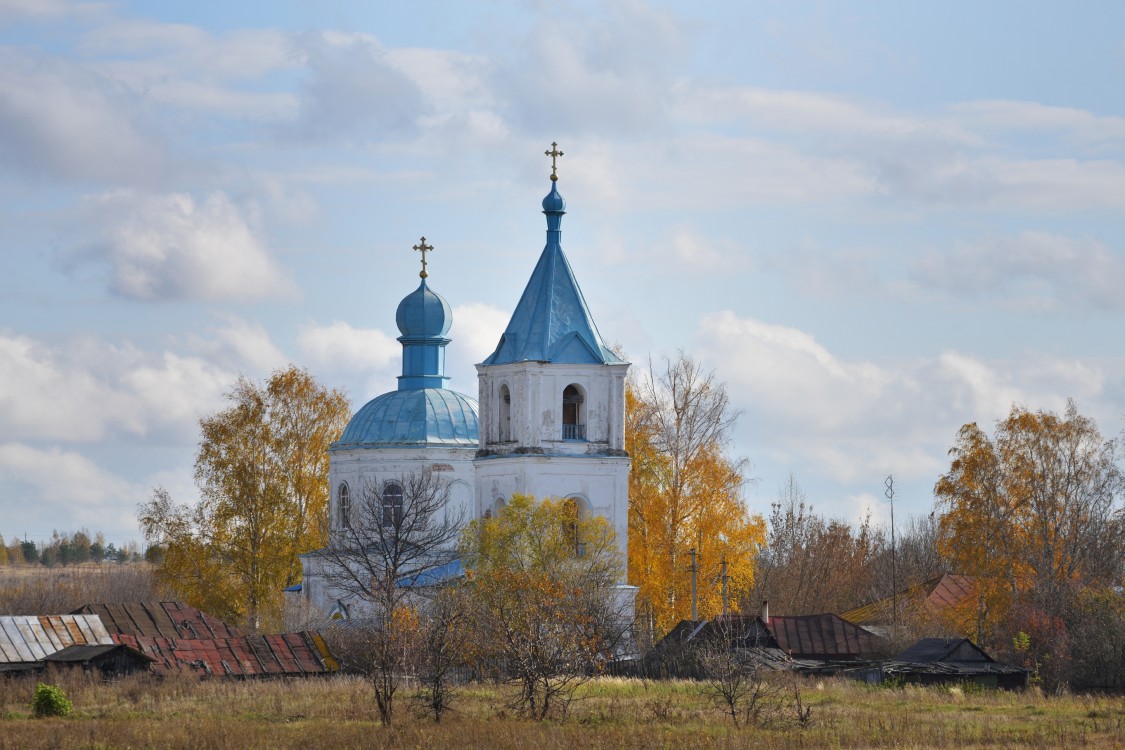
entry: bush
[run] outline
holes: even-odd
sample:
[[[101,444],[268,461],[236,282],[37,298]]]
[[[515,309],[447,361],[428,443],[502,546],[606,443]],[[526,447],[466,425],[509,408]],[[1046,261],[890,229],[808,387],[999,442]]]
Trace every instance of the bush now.
[[[36,717],[58,717],[70,715],[73,706],[60,688],[49,684],[39,683],[35,689],[32,705],[33,710]]]

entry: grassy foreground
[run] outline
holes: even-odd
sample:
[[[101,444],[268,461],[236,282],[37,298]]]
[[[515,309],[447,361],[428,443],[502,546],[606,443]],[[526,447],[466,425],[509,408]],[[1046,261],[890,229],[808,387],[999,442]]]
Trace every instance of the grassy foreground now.
[[[74,714],[63,719],[34,719],[29,706],[35,680],[0,679],[0,748],[382,748],[580,748],[790,748],[823,747],[971,748],[996,747],[1125,747],[1125,698],[1086,696],[1043,697],[1036,691],[1013,693],[931,688],[885,689],[836,680],[802,682],[802,697],[812,708],[811,725],[737,729],[709,703],[696,682],[651,682],[606,678],[587,684],[565,719],[537,723],[517,717],[507,708],[508,694],[503,687],[473,686],[460,691],[456,710],[439,724],[416,716],[405,692],[395,727],[380,727],[368,686],[361,680],[345,677],[318,680],[253,682],[129,679],[106,685],[60,674],[57,680],[74,704]]]

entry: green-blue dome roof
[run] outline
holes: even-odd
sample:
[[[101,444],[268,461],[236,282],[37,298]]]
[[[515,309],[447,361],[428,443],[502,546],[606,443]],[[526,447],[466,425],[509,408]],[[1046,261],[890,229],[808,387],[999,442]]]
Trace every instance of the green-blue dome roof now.
[[[344,431],[339,441],[333,444],[333,450],[367,446],[410,446],[435,445],[472,447],[478,445],[478,405],[476,399],[444,388],[421,388],[395,391],[381,395],[370,401],[356,413]]]

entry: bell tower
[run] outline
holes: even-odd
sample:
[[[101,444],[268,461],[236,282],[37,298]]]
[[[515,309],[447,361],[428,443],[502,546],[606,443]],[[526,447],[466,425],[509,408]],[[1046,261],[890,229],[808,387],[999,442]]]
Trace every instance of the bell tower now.
[[[601,515],[615,528],[624,563],[627,559],[629,458],[624,449],[625,376],[630,365],[605,347],[561,245],[561,224],[566,205],[557,187],[556,159],[564,154],[552,143],[551,190],[541,203],[547,222],[547,243],[495,351],[477,367],[479,388],[480,448],[475,459],[477,512],[480,516],[501,508],[514,493],[544,498],[574,498],[582,512]]]

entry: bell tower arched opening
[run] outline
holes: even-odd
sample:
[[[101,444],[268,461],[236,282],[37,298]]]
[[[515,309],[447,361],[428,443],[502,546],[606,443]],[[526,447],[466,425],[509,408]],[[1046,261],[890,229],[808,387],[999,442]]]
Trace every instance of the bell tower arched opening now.
[[[572,383],[564,388],[562,402],[562,439],[586,441],[585,401],[585,395],[580,386]]]

